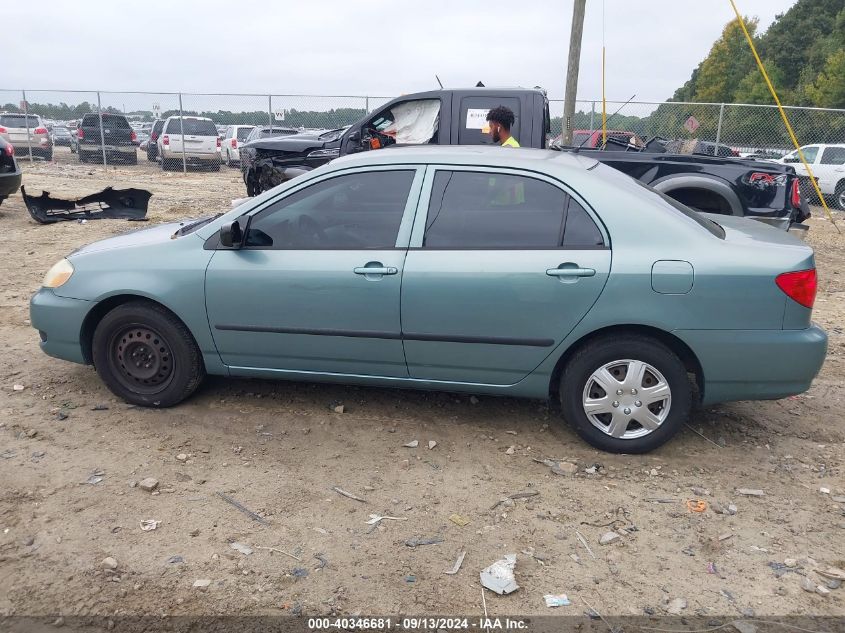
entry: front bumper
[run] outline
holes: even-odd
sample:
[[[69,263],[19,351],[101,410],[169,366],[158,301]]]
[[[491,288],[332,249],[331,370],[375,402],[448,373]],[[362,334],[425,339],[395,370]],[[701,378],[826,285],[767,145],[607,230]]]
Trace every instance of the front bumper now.
[[[702,367],[704,382],[703,405],[729,401],[777,399],[802,393],[808,389],[820,370],[826,355],[828,338],[824,330],[813,323],[809,328],[798,330],[677,330],[672,332],[686,343],[697,357]]]
[[[52,289],[42,288],[33,295],[30,304],[30,317],[32,326],[39,331],[41,349],[50,356],[77,363],[87,363],[81,341],[82,325],[92,305],[90,301],[61,297],[55,294]]]

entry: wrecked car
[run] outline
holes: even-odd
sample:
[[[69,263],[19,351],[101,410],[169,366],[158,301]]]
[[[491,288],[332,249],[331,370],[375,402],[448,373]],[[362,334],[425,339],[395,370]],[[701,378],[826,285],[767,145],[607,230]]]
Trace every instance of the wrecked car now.
[[[494,89],[479,87],[470,89],[438,90],[406,95],[393,100],[350,126],[321,134],[308,133],[280,138],[272,138],[248,144],[256,150],[256,160],[251,164],[242,166],[248,195],[256,195],[343,155],[395,146],[428,144],[441,145],[489,145],[492,141],[486,131],[486,114],[493,107],[506,104],[515,114],[514,134],[523,146],[542,148],[546,146],[545,130],[548,126],[548,100],[544,92],[538,89]]]
[[[149,191],[135,188],[123,189],[108,187],[102,191],[72,200],[51,197],[48,191],[43,191],[40,196],[32,196],[27,194],[24,187],[20,187],[28,212],[35,221],[41,224],[50,224],[62,221],[108,219],[124,219],[132,221],[144,221],[146,216],[149,200],[152,195]]]
[[[17,165],[14,154],[14,146],[0,136],[0,205],[8,197],[13,194],[20,188],[22,175],[20,170]]]

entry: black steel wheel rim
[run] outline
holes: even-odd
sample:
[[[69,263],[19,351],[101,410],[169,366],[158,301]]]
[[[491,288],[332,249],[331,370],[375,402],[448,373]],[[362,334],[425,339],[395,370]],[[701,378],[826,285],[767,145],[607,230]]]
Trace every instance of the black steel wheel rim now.
[[[124,387],[133,392],[143,394],[153,394],[163,391],[172,381],[174,373],[174,361],[169,342],[154,329],[146,325],[135,324],[121,328],[111,338],[109,348],[109,360],[113,374]]]

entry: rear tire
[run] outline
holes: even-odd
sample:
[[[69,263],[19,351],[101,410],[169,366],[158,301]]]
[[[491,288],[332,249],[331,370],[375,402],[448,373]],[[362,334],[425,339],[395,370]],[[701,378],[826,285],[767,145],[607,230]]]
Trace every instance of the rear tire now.
[[[692,388],[683,363],[669,348],[655,339],[640,335],[596,339],[577,351],[567,364],[561,377],[560,397],[563,416],[583,439],[596,448],[613,453],[646,453],[662,445],[674,436],[687,421],[692,405]]]
[[[149,407],[169,407],[177,404],[192,394],[203,380],[205,372],[200,351],[190,331],[177,317],[164,307],[147,301],[131,301],[115,308],[106,314],[97,326],[92,340],[92,354],[95,367],[102,380],[114,394],[133,404]]]
[[[841,181],[837,183],[835,190],[834,203],[837,209],[841,210],[845,210],[845,180],[841,180]]]

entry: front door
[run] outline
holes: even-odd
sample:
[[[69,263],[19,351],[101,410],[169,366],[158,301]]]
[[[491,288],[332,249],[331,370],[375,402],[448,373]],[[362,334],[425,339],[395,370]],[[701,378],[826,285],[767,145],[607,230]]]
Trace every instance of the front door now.
[[[506,385],[520,381],[541,363],[593,306],[604,286],[612,263],[608,240],[584,205],[555,181],[510,170],[438,168],[423,189],[430,189],[427,217],[418,217],[405,263],[402,287],[402,323],[406,357],[411,378]]]
[[[206,307],[215,342],[223,362],[235,369],[258,369],[404,377],[407,373],[402,344],[399,307],[403,263],[423,173],[415,168],[398,166],[331,174],[309,182],[264,207],[250,219],[244,247],[239,250],[217,250],[208,267],[206,277]]]

